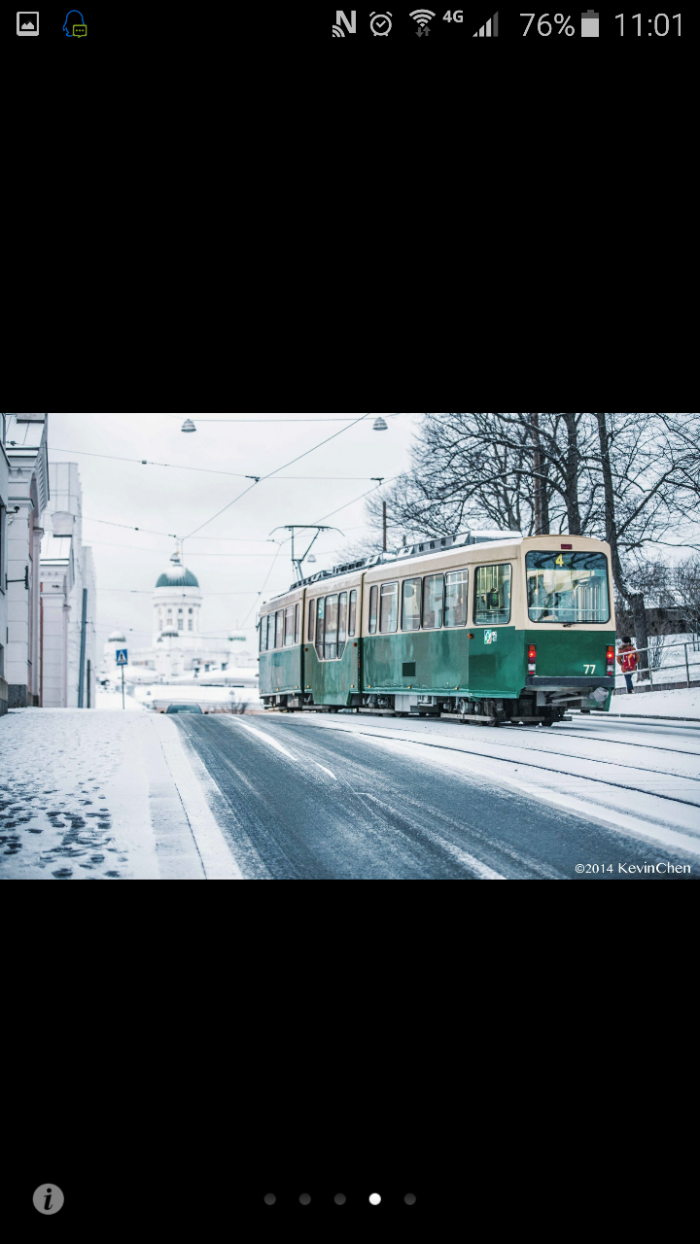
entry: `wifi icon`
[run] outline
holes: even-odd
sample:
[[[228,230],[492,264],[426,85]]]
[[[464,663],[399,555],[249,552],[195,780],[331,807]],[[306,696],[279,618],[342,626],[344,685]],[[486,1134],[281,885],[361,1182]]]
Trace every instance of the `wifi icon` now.
[[[430,21],[436,14],[431,10],[419,10],[411,11],[410,15],[417,23],[420,29],[416,32],[420,37],[423,33],[428,34],[429,30],[425,29]]]
[[[346,37],[344,32],[339,25],[333,24],[333,37]]]

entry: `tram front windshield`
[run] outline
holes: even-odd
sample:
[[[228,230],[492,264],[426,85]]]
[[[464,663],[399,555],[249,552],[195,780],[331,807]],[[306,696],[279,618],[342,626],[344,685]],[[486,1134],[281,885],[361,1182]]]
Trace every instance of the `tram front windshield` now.
[[[528,605],[530,621],[540,623],[607,623],[610,617],[607,559],[604,554],[584,552],[529,552],[526,557]]]

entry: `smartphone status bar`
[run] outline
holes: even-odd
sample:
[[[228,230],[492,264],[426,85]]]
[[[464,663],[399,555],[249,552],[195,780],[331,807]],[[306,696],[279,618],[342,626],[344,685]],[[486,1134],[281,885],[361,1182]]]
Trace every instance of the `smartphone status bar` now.
[[[651,41],[668,46],[694,35],[694,10],[688,15],[682,11],[662,12],[656,8],[619,11],[619,7],[575,9],[561,7],[558,11],[521,11],[527,6],[500,7],[439,8],[408,6],[400,7],[390,1],[386,7],[327,9],[327,36],[388,47],[398,43],[426,50],[431,46],[464,46],[465,40],[496,39],[529,47],[570,47],[580,40],[623,41],[627,44]]]

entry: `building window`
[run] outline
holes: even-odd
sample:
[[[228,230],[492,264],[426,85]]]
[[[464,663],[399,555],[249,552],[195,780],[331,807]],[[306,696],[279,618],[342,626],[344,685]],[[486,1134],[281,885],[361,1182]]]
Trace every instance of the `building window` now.
[[[178,617],[178,630],[181,630],[180,631],[184,630],[184,620],[182,617]]]
[[[395,633],[398,628],[398,582],[381,585],[380,626],[380,633]]]
[[[189,608],[188,612],[191,616],[193,613],[193,608]]]
[[[510,565],[479,566],[475,575],[475,595],[474,624],[481,625],[507,624],[510,620],[511,574]]]
[[[193,631],[193,620],[191,617],[188,621],[188,629],[190,632]]]

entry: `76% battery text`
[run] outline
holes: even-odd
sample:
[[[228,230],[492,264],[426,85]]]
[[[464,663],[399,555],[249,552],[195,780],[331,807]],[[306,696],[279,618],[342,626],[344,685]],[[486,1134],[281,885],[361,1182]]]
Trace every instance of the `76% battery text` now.
[[[534,20],[537,18],[537,31],[539,35],[546,37],[550,35],[554,27],[558,27],[557,34],[566,34],[566,36],[572,36],[576,33],[573,25],[570,21],[570,16],[565,17],[560,13],[553,14],[553,19],[554,25],[549,19],[550,14],[544,14],[538,17],[533,13],[521,13],[520,16],[530,19],[523,33],[524,38],[527,35]]]

